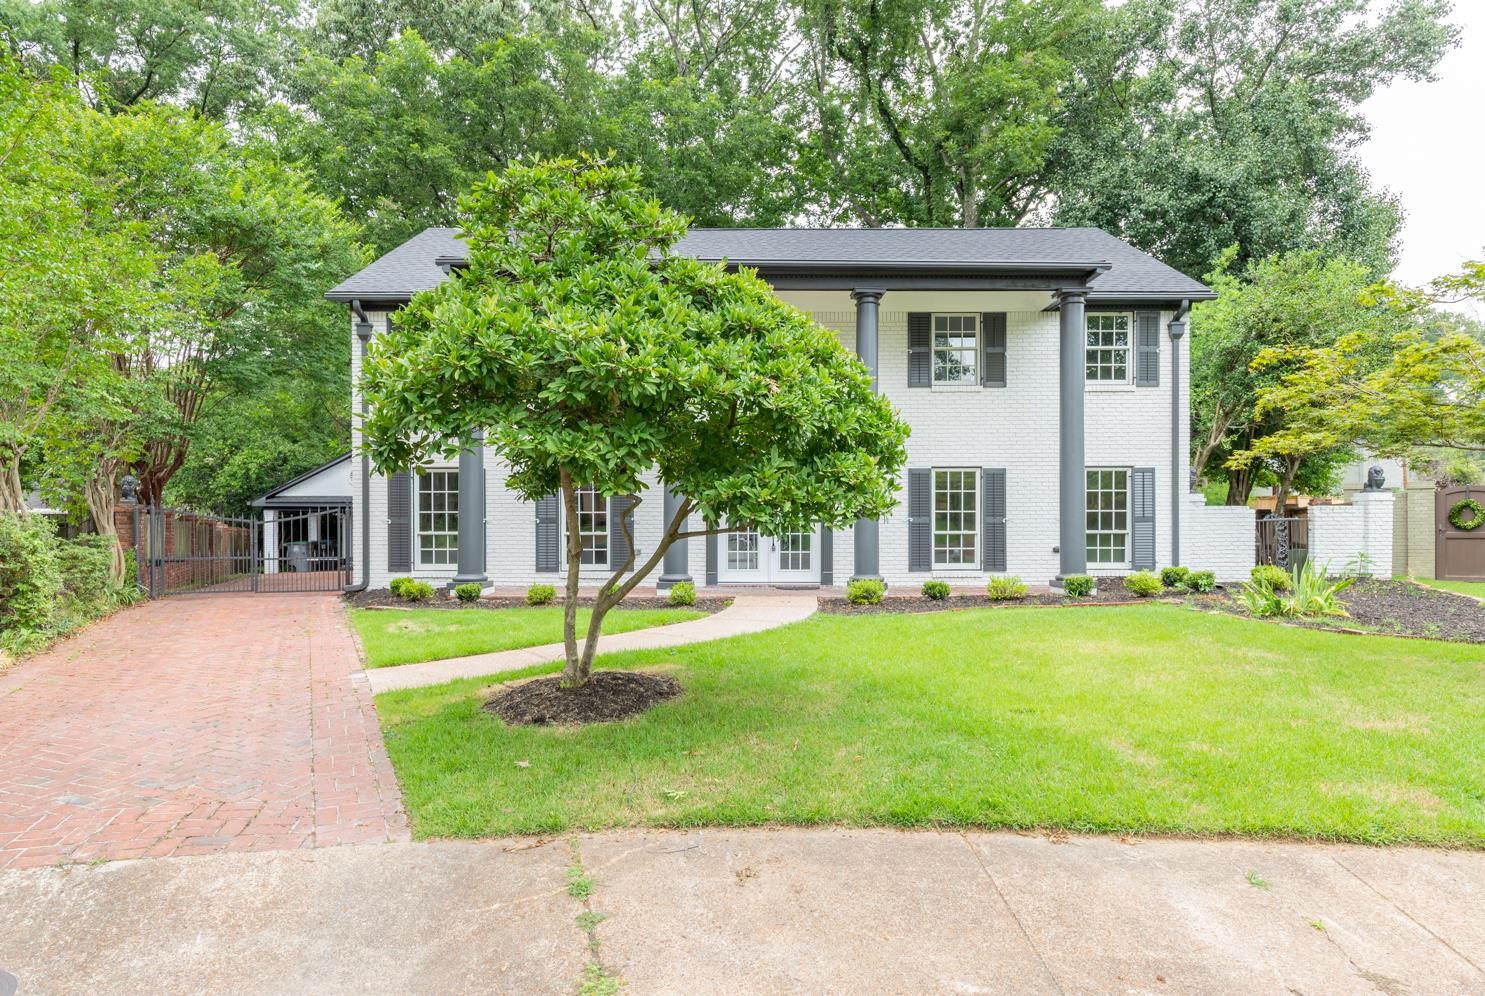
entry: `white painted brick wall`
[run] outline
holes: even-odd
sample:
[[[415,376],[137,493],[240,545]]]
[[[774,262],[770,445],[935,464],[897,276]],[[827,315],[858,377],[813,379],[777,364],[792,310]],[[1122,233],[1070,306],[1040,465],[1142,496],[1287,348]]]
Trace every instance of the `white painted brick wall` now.
[[[1220,582],[1248,581],[1255,562],[1256,529],[1254,511],[1244,506],[1207,506],[1201,493],[1188,493],[1181,517],[1181,558],[1183,565],[1195,570],[1212,570]]]
[[[884,297],[879,320],[879,380],[881,389],[911,426],[908,467],[1003,467],[1007,470],[1008,571],[1035,585],[1045,583],[1057,573],[1058,423],[1058,314],[1026,309],[1026,294],[1014,298],[1019,310],[1008,310],[1005,296],[989,293],[891,291]],[[1086,455],[1088,466],[1154,467],[1157,499],[1157,564],[1166,565],[1171,552],[1170,341],[1165,332],[1170,313],[1162,315],[1160,387],[1148,388],[1091,386],[1086,397]],[[907,314],[911,311],[998,311],[1007,310],[1008,387],[907,389]],[[506,468],[487,450],[487,573],[494,583],[517,584],[556,580],[560,575],[537,574],[534,565],[534,507],[505,490]],[[958,584],[981,586],[987,577],[980,571],[917,573],[907,571],[906,475],[904,471],[897,508],[880,525],[880,565],[889,582],[916,585],[931,575]],[[371,586],[384,587],[391,575],[386,569],[386,482],[373,476],[370,502]],[[663,496],[658,486],[651,486],[636,514],[636,543],[643,556],[652,550],[662,528]],[[1200,520],[1189,529],[1203,556],[1183,550],[1182,559],[1193,566],[1215,566],[1230,529]],[[854,309],[843,292],[833,310],[815,308],[813,318],[837,332],[846,349],[854,349]],[[851,528],[833,533],[833,559],[836,582],[841,584],[855,571]],[[690,573],[699,585],[705,580],[705,539],[689,542]],[[1183,440],[1189,409],[1185,398],[1189,377],[1189,336],[1180,342]],[[447,582],[454,570],[415,570],[413,574],[439,584]],[[353,460],[352,483],[358,527],[360,523],[360,464]],[[1232,564],[1251,554],[1251,525],[1246,540],[1230,555]],[[377,333],[385,330],[386,314],[370,314]],[[359,377],[359,344],[353,350],[353,376]],[[353,444],[360,447],[359,424],[353,430]],[[1186,481],[1183,461],[1177,480]],[[1195,505],[1182,510],[1190,518]]]
[[[1348,505],[1316,505],[1309,508],[1309,556],[1318,566],[1327,566],[1331,573],[1339,573],[1350,564],[1355,565],[1359,554],[1364,552],[1369,559],[1370,572],[1379,577],[1392,577],[1393,556],[1392,543],[1394,494],[1389,491],[1356,493]]]

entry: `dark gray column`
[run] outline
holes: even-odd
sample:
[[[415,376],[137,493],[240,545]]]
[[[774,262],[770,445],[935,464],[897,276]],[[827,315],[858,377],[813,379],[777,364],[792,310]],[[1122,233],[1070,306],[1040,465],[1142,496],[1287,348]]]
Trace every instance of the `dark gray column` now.
[[[459,515],[457,571],[452,583],[486,583],[485,568],[485,480],[483,456],[485,436],[483,430],[475,430],[470,447],[461,450],[459,458]]]
[[[689,571],[688,539],[681,539],[674,542],[665,552],[662,565],[662,574],[657,582],[657,588],[661,590],[668,589],[678,583],[692,581]],[[664,492],[663,520],[662,529],[667,528],[677,513],[683,500],[682,496],[667,485]],[[686,523],[682,523],[682,532],[686,529]]]
[[[1186,306],[1184,302],[1182,308],[1167,326],[1172,349],[1171,366],[1171,487],[1172,513],[1170,519],[1172,532],[1170,562],[1174,565],[1180,564],[1180,519],[1181,507],[1187,485],[1183,479],[1187,476],[1182,470],[1187,450],[1186,438],[1188,434],[1182,432],[1180,416],[1180,345],[1187,329],[1185,318]]]
[[[858,288],[852,291],[852,298],[856,305],[856,321],[855,342],[858,356],[870,372],[874,390],[879,390],[878,365],[878,305],[885,291],[881,289]],[[854,563],[853,578],[880,579],[878,523],[875,519],[857,519],[854,530]]]
[[[1059,411],[1059,578],[1086,573],[1086,499],[1085,424],[1085,368],[1086,360],[1085,291],[1064,291],[1060,296]]]

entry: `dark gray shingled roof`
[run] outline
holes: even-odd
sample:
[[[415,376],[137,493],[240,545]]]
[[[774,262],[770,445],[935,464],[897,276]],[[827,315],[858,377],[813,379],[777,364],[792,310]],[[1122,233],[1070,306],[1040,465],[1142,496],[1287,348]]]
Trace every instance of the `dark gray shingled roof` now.
[[[1204,285],[1098,228],[902,229],[692,229],[674,248],[677,253],[759,267],[937,267],[950,268],[1006,266],[1026,269],[1089,270],[1106,266],[1089,284],[1094,297],[1105,299],[1122,297],[1209,298],[1215,295]],[[446,278],[442,263],[463,261],[466,251],[454,228],[430,228],[399,246],[326,294],[331,300],[404,300],[416,292],[436,286]]]

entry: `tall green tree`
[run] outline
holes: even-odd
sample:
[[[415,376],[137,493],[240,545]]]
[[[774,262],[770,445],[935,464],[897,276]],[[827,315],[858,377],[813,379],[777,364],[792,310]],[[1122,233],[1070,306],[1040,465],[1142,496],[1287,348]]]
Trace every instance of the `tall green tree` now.
[[[1400,212],[1391,196],[1374,190],[1353,149],[1368,135],[1360,107],[1378,89],[1398,79],[1429,79],[1441,56],[1458,40],[1446,0],[1395,0],[1381,7],[1364,0],[1131,0],[1119,8],[1111,24],[1114,41],[1068,94],[1068,110],[1052,156],[1058,167],[1055,220],[1058,224],[1097,225],[1122,236],[1186,273],[1206,273],[1227,246],[1238,245],[1237,267],[1293,250],[1316,248],[1359,261],[1378,279],[1390,269]]]
[[[592,161],[550,160],[511,168],[477,185],[466,200],[462,223],[470,242],[469,265],[438,288],[415,296],[390,331],[373,342],[361,384],[371,408],[364,424],[366,449],[379,472],[411,468],[438,454],[451,454],[479,428],[511,471],[507,485],[528,501],[560,493],[567,523],[564,685],[586,684],[604,616],[657,566],[673,542],[748,524],[771,536],[819,522],[837,527],[890,510],[905,455],[907,428],[873,387],[867,370],[829,333],[783,302],[757,276],[669,253],[687,222],[640,191],[635,170]],[[577,489],[589,486],[609,495],[642,493],[642,476],[653,470],[686,498],[643,563],[636,563],[635,543],[600,591],[581,648],[577,638],[577,597],[584,542],[578,524]]]

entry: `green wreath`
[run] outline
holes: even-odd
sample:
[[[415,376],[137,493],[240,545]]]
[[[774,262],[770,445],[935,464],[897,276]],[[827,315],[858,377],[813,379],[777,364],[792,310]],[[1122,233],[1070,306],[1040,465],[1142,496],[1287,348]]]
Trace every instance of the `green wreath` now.
[[[1485,507],[1473,499],[1467,498],[1459,501],[1451,509],[1448,515],[1449,522],[1455,529],[1463,531],[1472,531],[1485,524]],[[1469,512],[1472,516],[1468,519],[1464,518],[1464,512]]]

